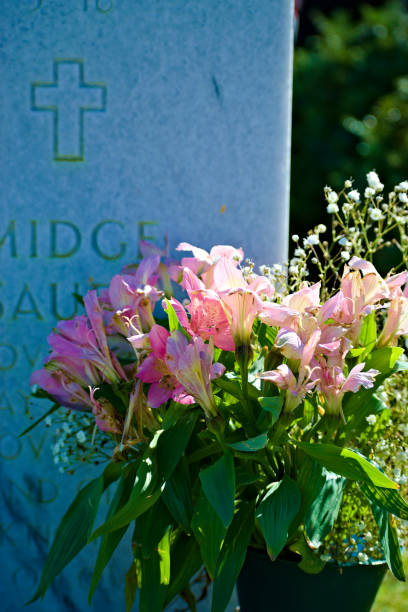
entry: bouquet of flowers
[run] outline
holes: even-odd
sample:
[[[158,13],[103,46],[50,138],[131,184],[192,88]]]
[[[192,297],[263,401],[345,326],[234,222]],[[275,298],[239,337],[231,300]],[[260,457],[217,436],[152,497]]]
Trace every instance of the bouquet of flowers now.
[[[162,611],[180,593],[194,611],[193,579],[202,568],[213,585],[212,612],[225,611],[249,545],[266,551],[271,559],[293,556],[305,571],[318,572],[328,560],[345,560],[334,553],[339,540],[345,549],[359,537],[355,525],[332,531],[341,522],[342,500],[371,507],[378,545],[369,555],[353,557],[360,563],[384,557],[397,579],[405,579],[395,518],[408,520],[408,505],[398,491],[400,475],[387,475],[378,454],[372,452],[376,424],[380,423],[395,376],[404,377],[408,366],[400,340],[408,331],[408,271],[381,276],[371,261],[379,250],[396,240],[405,264],[407,183],[401,183],[382,205],[382,184],[372,171],[363,201],[349,180],[340,195],[326,187],[327,211],[333,215],[331,241],[321,239],[327,228],[320,224],[301,242],[295,235],[296,253],[287,266],[262,267],[257,275],[252,262],[243,260],[243,250],[228,246],[214,246],[210,252],[183,242],[177,249],[193,254],[176,262],[152,244],[141,243],[142,260],[113,278],[105,291],[89,291],[83,299],[85,314],[58,323],[48,339],[51,350],[42,369],[31,374],[36,396],[51,398],[55,404],[42,419],[57,419],[61,434],[53,449],[56,464],[70,472],[77,461],[107,462],[101,474],[82,487],[60,523],[32,601],[42,597],[55,577],[87,543],[97,538],[100,544],[88,596],[92,597],[104,569],[128,528],[132,527],[132,562],[124,579],[126,610],[130,611],[138,588],[140,612]],[[93,527],[101,498],[108,487],[114,493],[105,523]],[[320,280],[308,284],[306,277],[313,272]],[[180,300],[172,296],[172,283],[178,289]]]

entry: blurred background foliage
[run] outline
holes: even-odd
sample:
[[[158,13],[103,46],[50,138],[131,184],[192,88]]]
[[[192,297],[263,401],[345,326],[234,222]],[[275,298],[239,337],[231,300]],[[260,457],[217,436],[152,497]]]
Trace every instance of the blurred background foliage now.
[[[341,188],[346,178],[355,177],[355,187],[363,191],[366,172],[375,169],[388,190],[408,176],[408,16],[407,3],[400,0],[364,3],[356,2],[318,2],[312,0],[304,2],[300,15],[300,25],[294,61],[293,122],[291,201],[291,232],[302,235],[315,224],[326,221],[326,208],[322,188],[327,184],[337,190]]]

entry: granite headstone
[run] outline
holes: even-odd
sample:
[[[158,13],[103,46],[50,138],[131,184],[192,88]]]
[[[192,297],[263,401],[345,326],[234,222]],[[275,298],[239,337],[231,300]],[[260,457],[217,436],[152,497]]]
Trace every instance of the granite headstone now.
[[[1,221],[0,226],[0,369],[1,571],[0,600],[4,612],[21,612],[24,601],[33,593],[52,534],[70,499],[88,473],[86,468],[75,476],[62,475],[52,461],[50,431],[43,425],[22,438],[17,436],[30,422],[28,414],[38,416],[45,407],[30,403],[28,382],[30,371],[39,367],[46,352],[45,338],[56,320],[73,316],[79,306],[71,294],[85,292],[91,284],[102,285],[126,263],[136,259],[138,239],[147,238],[161,244],[166,233],[173,249],[182,240],[208,248],[217,243],[243,246],[247,254],[263,264],[285,259],[287,246],[292,37],[292,2],[279,0],[5,0],[1,3],[0,44]],[[43,601],[33,604],[32,611],[87,611],[86,596],[95,548],[91,546],[65,570]],[[122,573],[129,564],[130,552],[124,546],[109,565],[91,609],[123,610]]]

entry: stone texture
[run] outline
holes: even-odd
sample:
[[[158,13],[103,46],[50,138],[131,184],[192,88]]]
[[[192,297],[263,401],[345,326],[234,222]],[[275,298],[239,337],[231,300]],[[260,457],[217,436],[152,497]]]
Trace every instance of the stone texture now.
[[[70,497],[89,473],[86,469],[75,478],[60,474],[51,459],[49,433],[43,426],[20,440],[17,434],[29,424],[27,414],[30,370],[39,366],[45,353],[45,337],[58,317],[72,317],[76,307],[71,292],[88,290],[90,275],[94,284],[102,284],[136,256],[138,238],[150,235],[160,244],[167,233],[172,248],[182,239],[207,248],[216,243],[242,245],[248,255],[265,264],[284,259],[287,247],[292,33],[292,3],[274,0],[2,0],[0,39],[0,120],[1,146],[0,287],[0,465],[2,484],[0,524],[2,582],[0,595],[4,611],[17,612],[33,590],[51,537]],[[45,599],[31,609],[58,612],[87,610],[86,596],[89,573],[96,550],[92,546],[63,573]],[[92,607],[99,610],[122,609],[122,572],[129,562],[129,552],[124,545],[108,569]],[[31,406],[32,413],[39,415],[39,407]]]

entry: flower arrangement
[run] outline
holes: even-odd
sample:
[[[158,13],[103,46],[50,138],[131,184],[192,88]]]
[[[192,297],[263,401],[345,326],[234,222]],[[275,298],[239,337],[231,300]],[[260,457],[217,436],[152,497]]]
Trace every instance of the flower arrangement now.
[[[89,291],[83,299],[85,314],[58,323],[48,339],[51,350],[42,369],[32,374],[31,384],[39,386],[35,394],[55,401],[45,417],[48,425],[56,418],[60,437],[52,451],[61,470],[72,471],[77,461],[107,462],[102,474],[83,487],[62,519],[47,558],[33,601],[43,596],[54,578],[86,544],[97,538],[101,541],[88,596],[92,597],[104,569],[128,528],[132,526],[132,561],[124,581],[126,610],[130,611],[138,588],[140,611],[160,611],[179,594],[195,610],[191,581],[203,566],[213,585],[212,612],[225,610],[249,546],[265,550],[271,558],[294,557],[304,571],[318,572],[328,560],[367,562],[384,557],[396,578],[405,579],[395,518],[408,520],[408,505],[400,494],[401,472],[387,473],[388,455],[381,451],[383,431],[393,441],[405,436],[396,418],[393,428],[393,384],[404,379],[408,364],[400,341],[408,332],[408,271],[380,275],[372,262],[374,255],[394,241],[400,249],[402,264],[407,264],[408,238],[405,232],[408,183],[401,183],[383,204],[381,182],[372,171],[363,201],[349,180],[340,195],[326,187],[327,211],[333,215],[331,242],[321,239],[328,229],[320,224],[301,242],[295,235],[296,253],[287,266],[261,267],[259,275],[240,249],[217,245],[209,252],[183,242],[177,250],[193,254],[176,262],[152,244],[141,243],[142,261],[121,271],[104,291]],[[106,521],[93,529],[99,502],[107,487],[115,491]],[[364,524],[359,530],[359,507],[371,508],[370,535]],[[184,292],[184,299],[172,298],[172,283]],[[360,554],[359,541],[365,537],[368,553]],[[314,284],[306,281],[310,273],[320,277]]]

